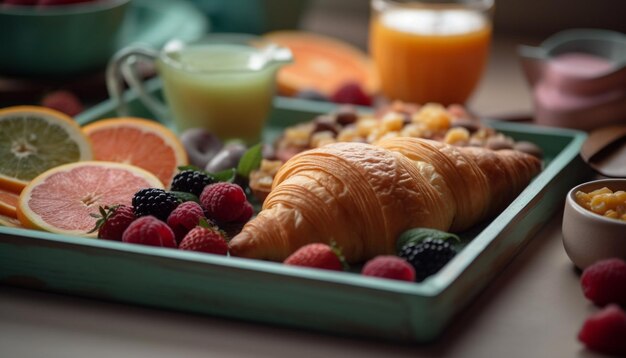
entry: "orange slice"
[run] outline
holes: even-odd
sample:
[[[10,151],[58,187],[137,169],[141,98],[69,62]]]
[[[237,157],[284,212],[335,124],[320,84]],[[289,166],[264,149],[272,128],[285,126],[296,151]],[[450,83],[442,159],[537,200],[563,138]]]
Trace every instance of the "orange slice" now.
[[[161,181],[153,174],[138,167],[121,163],[94,161],[85,161],[60,166],[47,171],[34,179],[24,188],[20,196],[17,208],[17,216],[23,226],[29,228],[64,234],[95,237],[96,233],[87,234],[94,226],[96,220],[90,214],[97,214],[100,206],[121,204],[126,205],[131,205],[133,196],[139,189],[151,187],[163,188]]]
[[[0,188],[15,192],[19,192],[29,181],[41,173],[53,167],[67,163],[92,159],[92,152],[90,143],[76,122],[70,117],[58,111],[36,106],[17,106],[0,109]]]
[[[274,43],[287,47],[292,51],[295,62],[280,69],[277,80],[279,92],[284,95],[292,96],[301,90],[314,89],[328,96],[332,94],[345,83],[352,82],[358,83],[370,94],[377,93],[379,85],[378,80],[372,63],[368,55],[360,49],[338,39],[317,34],[297,31],[279,31],[266,34],[264,38]]]
[[[15,218],[17,217],[16,211],[17,203],[18,205],[19,194],[11,191],[5,190],[0,188],[0,215],[3,215]]]
[[[175,134],[165,126],[150,120],[138,118],[126,117],[100,120],[84,127],[83,130],[92,142],[95,160],[110,161],[135,165],[155,174],[167,188],[177,171],[178,166],[187,165],[187,155],[183,145]]]

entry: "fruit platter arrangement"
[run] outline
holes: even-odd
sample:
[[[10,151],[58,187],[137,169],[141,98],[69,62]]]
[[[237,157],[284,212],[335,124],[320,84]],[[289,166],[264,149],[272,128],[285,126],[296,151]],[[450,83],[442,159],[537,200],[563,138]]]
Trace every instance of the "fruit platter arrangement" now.
[[[223,139],[201,127],[177,131],[157,121],[135,92],[125,93],[128,115],[117,115],[117,103],[111,99],[79,114],[61,112],[78,106],[65,94],[47,102],[49,106],[17,106],[0,109],[0,282],[152,306],[352,335],[414,341],[432,340],[475,297],[560,205],[563,194],[586,173],[577,155],[585,135],[576,131],[491,121],[472,115],[463,106],[379,101],[373,94],[378,84],[372,80],[368,59],[343,44],[315,36],[301,43],[301,34],[275,33],[267,37],[290,48],[301,61],[279,73],[277,87],[282,97],[276,97],[261,141],[255,144]],[[355,80],[324,75],[297,64],[313,61],[328,47],[350,71],[335,71]],[[163,88],[158,79],[145,84],[150,93],[160,97]]]
[[[285,101],[277,100],[267,127],[265,143],[247,147],[237,143],[221,143],[209,133],[191,129],[179,135],[150,119],[145,109],[135,103],[133,117],[115,117],[115,104],[108,101],[73,119],[57,111],[27,105],[2,109],[0,116],[3,150],[2,193],[1,261],[3,282],[108,299],[346,334],[419,341],[435,338],[459,309],[478,293],[558,205],[558,198],[581,173],[576,157],[584,136],[575,131],[536,128],[518,124],[481,121],[467,114],[462,108],[396,103],[368,113],[343,106],[331,108],[302,104],[296,109]],[[341,140],[352,127],[368,127],[369,134],[347,141]],[[324,133],[327,143],[316,139],[317,133]],[[38,157],[25,166],[24,156]],[[386,127],[388,132],[371,135]]]

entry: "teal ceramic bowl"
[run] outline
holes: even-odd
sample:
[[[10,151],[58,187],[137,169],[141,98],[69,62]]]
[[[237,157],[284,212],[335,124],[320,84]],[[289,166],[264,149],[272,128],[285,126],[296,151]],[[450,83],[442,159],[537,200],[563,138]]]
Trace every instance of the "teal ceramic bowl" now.
[[[92,2],[43,8],[35,6],[26,6],[0,7],[0,75],[36,77],[55,77],[81,74],[103,68],[117,48],[122,25],[130,0],[99,0]]]

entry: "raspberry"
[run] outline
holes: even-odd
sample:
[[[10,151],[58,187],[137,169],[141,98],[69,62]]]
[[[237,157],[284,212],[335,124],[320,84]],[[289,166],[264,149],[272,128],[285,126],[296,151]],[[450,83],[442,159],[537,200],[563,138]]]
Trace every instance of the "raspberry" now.
[[[243,210],[242,210],[240,215],[235,220],[236,223],[240,223],[243,224],[250,220],[254,213],[254,210],[250,202],[246,201],[243,205]]]
[[[123,234],[126,229],[136,218],[131,207],[123,205],[118,206],[99,208],[100,212],[100,215],[91,215],[99,218],[96,223],[96,227],[92,231],[98,230],[98,238],[107,240],[118,241],[122,241]]]
[[[368,106],[372,106],[372,98],[364,92],[360,84],[353,82],[349,82],[344,84],[331,96],[331,100],[336,103],[349,104]]]
[[[415,269],[407,261],[399,257],[391,255],[380,255],[366,262],[362,270],[362,274],[366,276],[370,276],[407,281],[415,281]]]
[[[246,202],[243,209],[242,213],[235,221],[226,223],[222,222],[219,224],[219,228],[223,231],[228,239],[232,238],[242,231],[242,229],[247,222],[253,216],[254,212],[252,205],[248,202]]]
[[[284,264],[295,266],[309,267],[329,270],[342,271],[344,267],[343,259],[338,250],[326,244],[320,243],[313,243],[301,247],[296,251],[284,260]]]
[[[205,208],[207,217],[213,219],[219,223],[229,223],[239,220],[246,210],[248,205],[244,191],[241,187],[235,184],[225,182],[222,182],[209,185],[205,188],[200,196],[201,205]]]
[[[221,255],[226,255],[228,251],[228,245],[226,240],[220,232],[213,229],[199,226],[197,226],[187,233],[180,244],[179,249],[209,253]]]
[[[599,261],[586,268],[581,277],[581,284],[585,297],[595,303],[596,305],[603,306],[610,303],[615,303],[626,307],[626,262],[617,258],[612,258]]]
[[[199,171],[189,170],[185,170],[175,175],[172,181],[171,188],[172,191],[180,191],[195,194],[193,195],[200,196],[205,186],[215,183],[215,179],[212,177],[204,173]]]
[[[584,323],[578,335],[578,339],[588,348],[595,351],[606,354],[626,356],[626,314],[618,305],[610,304],[595,314],[589,317]]]
[[[166,221],[171,212],[179,205],[179,200],[173,194],[169,193],[162,189],[154,188],[145,188],[136,192],[132,200],[132,204],[136,216],[139,217],[148,215],[152,215],[163,221]]]
[[[181,241],[188,232],[197,226],[202,218],[205,218],[203,208],[198,203],[191,201],[181,204],[173,210],[167,219],[167,223],[175,234],[177,242],[180,243]]]
[[[399,252],[399,256],[407,261],[414,267],[416,275],[416,281],[420,282],[429,276],[437,272],[456,255],[456,251],[449,242],[441,239],[434,239],[429,237],[419,242],[410,242],[403,246]]]
[[[124,232],[122,238],[123,242],[146,245],[152,246],[169,247],[174,248],[177,246],[174,234],[170,227],[164,222],[153,216],[143,216],[132,222]]]
[[[71,92],[62,90],[58,90],[45,95],[41,102],[42,106],[54,109],[66,114],[70,116],[74,116],[78,114],[83,111],[83,106],[81,102],[77,96]]]

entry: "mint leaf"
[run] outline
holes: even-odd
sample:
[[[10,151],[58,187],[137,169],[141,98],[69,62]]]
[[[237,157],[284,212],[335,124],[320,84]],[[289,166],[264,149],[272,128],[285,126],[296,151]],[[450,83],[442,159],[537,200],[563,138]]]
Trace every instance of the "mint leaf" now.
[[[235,179],[237,174],[237,170],[234,168],[230,168],[216,173],[211,173],[211,174],[215,179],[216,181],[223,182],[230,182],[232,183]]]
[[[184,192],[180,191],[170,191],[170,193],[174,195],[176,198],[182,202],[193,201],[199,204],[199,200],[197,196],[191,193]]]
[[[258,143],[247,150],[243,155],[239,162],[237,169],[237,174],[245,178],[249,177],[250,173],[254,170],[259,168],[262,160],[262,143]]]

